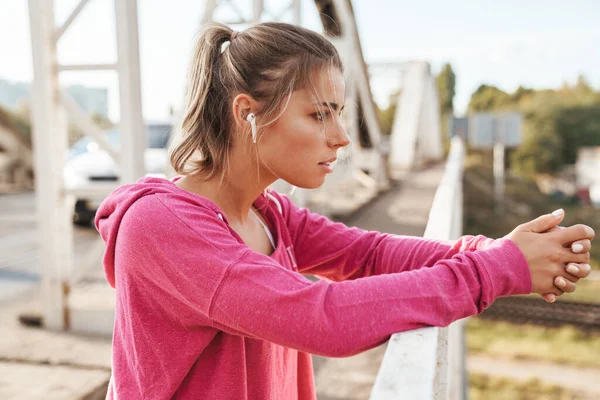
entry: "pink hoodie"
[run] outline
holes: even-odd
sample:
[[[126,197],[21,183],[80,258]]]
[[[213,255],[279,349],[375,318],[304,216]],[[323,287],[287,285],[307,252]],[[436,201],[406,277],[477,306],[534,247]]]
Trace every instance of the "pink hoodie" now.
[[[276,249],[270,257],[252,251],[229,226],[226,215],[210,199],[182,190],[172,182],[161,178],[144,178],[136,184],[120,187],[105,200],[97,213],[96,225],[107,245],[104,261],[105,273],[117,296],[113,349],[113,373],[107,399],[240,399],[307,400],[316,398],[310,353],[336,358],[353,355],[384,343],[394,333],[427,326],[445,326],[457,319],[480,313],[498,297],[531,292],[531,279],[525,258],[512,241],[466,236],[452,243],[366,231],[336,223],[293,204],[287,197],[271,191],[257,198],[254,205],[262,212],[276,240]],[[311,274],[324,278],[314,283],[302,275]]]

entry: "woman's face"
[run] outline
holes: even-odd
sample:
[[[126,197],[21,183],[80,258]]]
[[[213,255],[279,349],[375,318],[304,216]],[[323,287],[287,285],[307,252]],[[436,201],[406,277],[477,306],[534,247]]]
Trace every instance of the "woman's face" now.
[[[337,150],[349,144],[350,140],[342,125],[341,111],[344,107],[345,85],[343,74],[335,68],[313,73],[313,81],[318,99],[314,99],[311,88],[301,89],[293,92],[287,107],[279,119],[259,136],[258,148],[262,169],[269,172],[295,186],[303,188],[316,188],[322,185],[326,175],[332,171]]]

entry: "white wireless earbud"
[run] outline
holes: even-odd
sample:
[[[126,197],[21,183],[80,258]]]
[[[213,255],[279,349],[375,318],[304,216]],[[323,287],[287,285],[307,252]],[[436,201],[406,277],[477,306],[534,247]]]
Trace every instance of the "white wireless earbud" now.
[[[246,118],[247,121],[251,124],[252,138],[253,143],[256,143],[257,139],[257,132],[256,121],[256,117],[254,113],[250,113]]]

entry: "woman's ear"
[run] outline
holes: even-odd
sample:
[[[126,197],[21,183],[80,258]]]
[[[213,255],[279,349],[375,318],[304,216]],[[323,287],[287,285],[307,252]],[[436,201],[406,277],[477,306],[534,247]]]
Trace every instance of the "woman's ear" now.
[[[245,129],[249,126],[248,124],[247,117],[250,113],[254,113],[256,115],[259,110],[259,103],[248,94],[241,93],[236,96],[233,100],[232,105],[232,113],[235,124],[237,128]]]

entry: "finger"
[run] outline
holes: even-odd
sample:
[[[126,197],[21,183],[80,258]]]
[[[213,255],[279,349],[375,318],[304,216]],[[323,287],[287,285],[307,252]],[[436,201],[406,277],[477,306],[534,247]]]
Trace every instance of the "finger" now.
[[[549,233],[557,231],[561,229],[565,229],[562,227],[557,225],[557,226],[551,228],[544,232],[542,233]]]
[[[560,262],[565,263],[570,263],[585,264],[589,263],[590,259],[590,253],[588,252],[579,254],[575,254],[569,249],[564,248],[558,252],[558,258]]]
[[[591,268],[589,264],[583,264],[569,263],[565,268],[567,272],[568,273],[579,278],[584,279],[582,278],[587,278],[591,272]]]
[[[562,290],[567,293],[571,293],[575,291],[576,287],[576,284],[564,278],[559,276],[554,279],[554,284],[561,290]]]
[[[572,252],[576,253],[580,253],[589,252],[591,249],[591,241],[588,239],[583,239],[585,240],[580,240],[575,242],[570,245]]]
[[[557,298],[564,294],[564,291],[560,288],[555,285],[554,286],[548,293],[551,294],[555,295]]]
[[[564,210],[558,209],[552,213],[543,215],[535,219],[524,224],[520,225],[521,230],[526,231],[540,233],[544,232],[556,226],[563,220],[564,216]],[[573,240],[582,239],[579,237]]]
[[[543,294],[542,296],[547,303],[553,303],[556,301],[556,297],[555,295],[551,293],[546,293],[548,294]]]
[[[590,227],[582,224],[578,224],[573,226],[565,228],[552,233],[563,245],[575,242],[576,241],[586,239],[593,240],[595,236],[594,230]]]
[[[567,267],[565,267],[565,272],[562,274],[557,275],[560,276],[561,276],[573,283],[578,283],[580,279],[578,276],[572,274],[567,271],[566,270]],[[571,264],[568,265],[576,265],[571,263]]]

